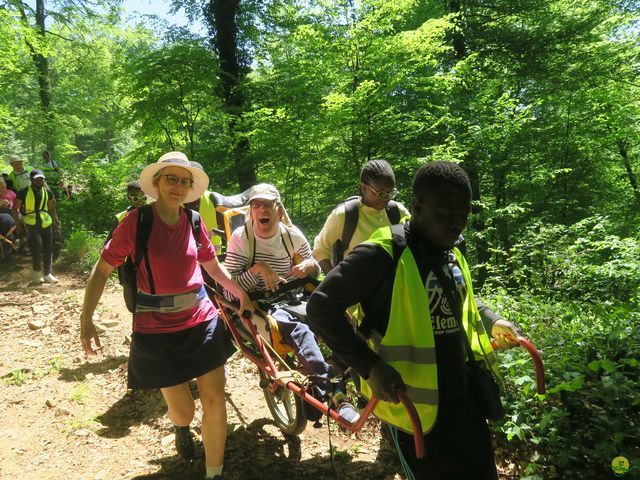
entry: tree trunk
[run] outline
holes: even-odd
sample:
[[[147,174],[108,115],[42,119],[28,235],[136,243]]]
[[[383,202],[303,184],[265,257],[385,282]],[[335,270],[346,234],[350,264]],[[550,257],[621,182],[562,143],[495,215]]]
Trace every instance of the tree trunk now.
[[[467,153],[463,162],[463,166],[469,177],[472,189],[472,199],[475,206],[472,207],[473,216],[471,222],[471,226],[476,232],[481,233],[486,230],[486,224],[481,205],[480,182],[481,175],[478,166],[471,153]],[[487,269],[483,266],[490,260],[489,245],[487,239],[480,235],[475,238],[476,258],[479,265],[480,265],[474,278],[476,288],[481,289],[487,277]],[[467,55],[463,27],[460,16],[455,19],[456,28],[451,35],[451,40],[455,55],[458,60],[464,60]],[[460,14],[460,2],[456,0],[452,0],[448,2],[449,12],[453,14]],[[471,92],[465,91],[465,97],[469,96]]]
[[[40,101],[44,122],[43,126],[44,130],[44,142],[48,151],[53,152],[55,145],[51,134],[52,126],[52,122],[50,108],[51,99],[50,90],[50,83],[48,59],[42,52],[45,51],[46,33],[45,25],[46,13],[45,0],[37,0],[35,14],[35,28],[39,38],[38,44],[35,45],[27,39],[26,42],[36,69],[39,88],[39,93]],[[26,26],[30,26],[25,10],[23,6],[19,6],[20,14],[23,22]]]
[[[241,135],[240,140],[234,140],[241,132],[239,124],[246,101],[241,85],[246,73],[240,62],[240,54],[238,46],[238,26],[236,21],[240,0],[210,0],[204,9],[204,16],[213,35],[213,42],[219,57],[224,102],[226,111],[229,116],[229,128],[235,143],[233,151],[233,157],[239,184],[240,190],[244,190],[256,183],[255,167],[247,155],[249,145],[247,139]]]
[[[623,140],[618,140],[618,149],[621,156],[623,160],[624,164],[631,187],[634,193],[637,205],[640,205],[640,192],[638,188],[637,178],[632,168],[630,161],[628,157],[628,150],[626,144]]]

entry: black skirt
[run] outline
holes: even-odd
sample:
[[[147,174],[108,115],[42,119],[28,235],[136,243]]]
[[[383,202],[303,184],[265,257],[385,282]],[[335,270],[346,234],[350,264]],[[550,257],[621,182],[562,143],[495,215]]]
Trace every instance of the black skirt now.
[[[153,334],[133,332],[132,336],[128,367],[128,389],[151,389],[168,387],[178,385],[200,376],[225,364],[227,359],[236,351],[221,318],[217,317],[185,330],[176,332]]]

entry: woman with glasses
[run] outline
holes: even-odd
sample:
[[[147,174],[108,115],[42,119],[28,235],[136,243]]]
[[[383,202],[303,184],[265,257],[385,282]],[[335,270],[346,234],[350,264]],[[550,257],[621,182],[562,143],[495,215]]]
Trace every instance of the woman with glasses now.
[[[401,219],[409,216],[409,212],[401,203],[391,201],[398,193],[395,187],[395,176],[393,170],[387,161],[379,159],[368,161],[362,168],[360,178],[360,188],[361,197],[354,197],[337,206],[327,219],[322,230],[315,239],[314,244],[313,255],[326,275],[332,268],[358,244],[368,239],[376,229],[396,223]],[[345,225],[354,224],[350,237],[345,229]]]
[[[168,407],[168,416],[175,427],[175,440],[178,453],[183,459],[194,459],[194,445],[189,426],[194,417],[195,405],[188,383],[193,377],[197,381],[203,412],[201,431],[206,463],[206,478],[221,480],[227,428],[224,390],[225,382],[224,364],[234,350],[222,321],[218,321],[218,312],[205,293],[200,265],[215,280],[240,300],[241,311],[254,311],[247,295],[218,261],[203,224],[197,234],[183,205],[200,197],[208,186],[209,178],[199,165],[191,162],[181,152],[169,152],[141,172],[140,185],[145,195],[156,200],[150,206],[134,209],[124,217],[105,246],[89,278],[81,315],[81,341],[85,352],[91,356],[97,353],[92,344],[101,346],[92,318],[110,273],[129,257],[136,260],[136,233],[139,215],[151,215],[152,223],[145,253],[137,271],[137,292],[128,370],[128,387],[134,389],[160,389]]]

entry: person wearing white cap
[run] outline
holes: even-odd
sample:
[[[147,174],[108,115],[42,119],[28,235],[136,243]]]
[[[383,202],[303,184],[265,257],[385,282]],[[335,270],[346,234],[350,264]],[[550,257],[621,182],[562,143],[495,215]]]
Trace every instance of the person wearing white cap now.
[[[253,188],[248,203],[250,208],[245,226],[237,228],[232,235],[227,248],[225,263],[229,271],[242,287],[248,290],[263,291],[267,290],[276,291],[280,284],[311,276],[316,278],[320,272],[320,266],[312,256],[310,246],[302,232],[292,224],[281,201],[279,191],[271,184],[259,184]],[[357,423],[359,414],[344,392],[346,387],[343,383],[339,383],[333,388],[330,378],[335,376],[335,369],[327,363],[309,326],[299,320],[282,308],[274,307],[268,312],[276,320],[284,343],[292,347],[300,363],[307,373],[317,378],[316,385],[322,397],[329,396],[340,417],[351,423]]]
[[[24,167],[24,163],[21,157],[17,155],[9,155],[7,159],[7,164],[11,165],[12,169],[8,176],[8,180],[12,183],[14,191],[17,193],[26,188],[31,184],[30,173],[32,169],[28,167]]]
[[[224,365],[234,348],[215,307],[204,289],[200,264],[211,277],[240,299],[240,311],[253,310],[250,300],[217,259],[204,225],[199,230],[199,238],[194,238],[195,231],[182,205],[200,197],[208,186],[209,180],[202,168],[194,164],[182,152],[169,152],[143,170],[140,177],[140,185],[146,196],[155,199],[148,210],[143,206],[128,213],[113,232],[89,278],[81,315],[81,343],[86,354],[97,354],[91,342],[100,347],[99,337],[91,319],[110,273],[129,257],[135,260],[138,215],[142,208],[151,212],[153,222],[145,253],[137,272],[137,292],[128,370],[128,388],[159,388],[167,404],[169,418],[175,426],[176,449],[183,459],[194,459],[194,445],[189,426],[194,416],[195,406],[188,383],[193,378],[197,380],[203,410],[202,437],[208,478],[221,479],[227,428],[224,390],[225,380]]]
[[[23,216],[22,220],[26,226],[32,257],[33,276],[32,283],[57,283],[58,279],[51,273],[53,258],[53,242],[54,232],[59,234],[60,228],[60,223],[57,215],[55,199],[51,191],[45,184],[45,176],[40,170],[34,169],[30,172],[31,184],[18,192],[11,213],[19,231],[24,228],[20,219],[19,213],[24,204]]]

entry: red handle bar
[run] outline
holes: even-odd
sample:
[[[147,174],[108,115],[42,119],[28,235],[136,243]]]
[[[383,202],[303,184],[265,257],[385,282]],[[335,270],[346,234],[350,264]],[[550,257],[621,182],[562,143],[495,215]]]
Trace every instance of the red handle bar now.
[[[409,398],[406,392],[398,389],[396,393],[401,402],[406,409],[412,423],[414,440],[416,455],[417,459],[423,459],[425,456],[425,448],[421,422],[415,407]]]
[[[539,352],[531,342],[521,336],[509,338],[515,338],[516,342],[526,349],[532,358],[536,373],[536,378],[537,390],[540,395],[546,393],[544,374],[544,367],[542,358]],[[497,344],[495,340],[491,344],[494,350],[497,348]]]

